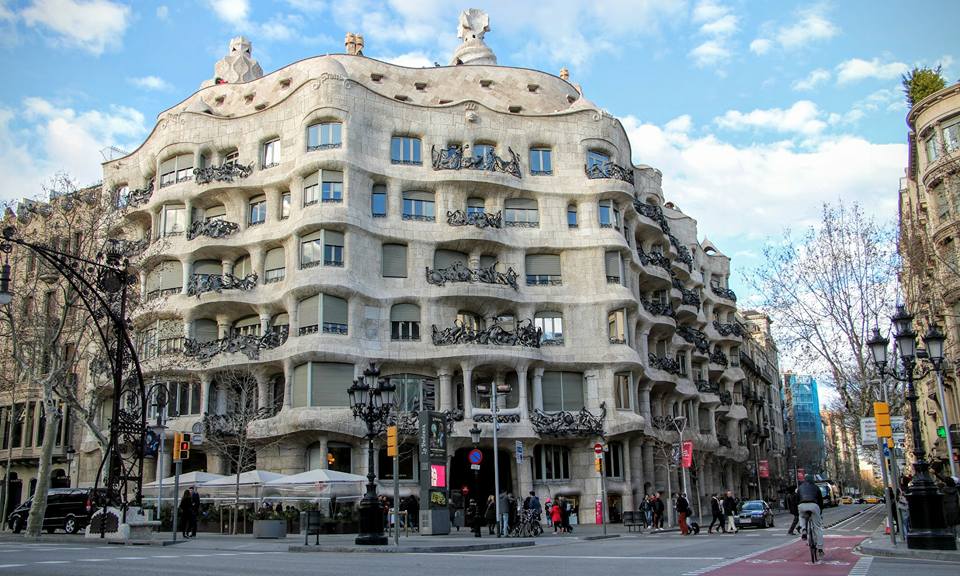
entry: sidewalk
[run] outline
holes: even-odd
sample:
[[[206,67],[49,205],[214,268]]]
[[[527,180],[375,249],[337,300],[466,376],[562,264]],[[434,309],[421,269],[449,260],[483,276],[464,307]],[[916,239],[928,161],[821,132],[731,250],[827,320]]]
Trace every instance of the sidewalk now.
[[[884,528],[882,525],[873,535],[858,546],[858,551],[865,555],[883,557],[916,559],[953,562],[960,563],[960,550],[950,551],[909,549],[904,541],[898,536],[895,547],[890,540],[890,536],[884,533]]]

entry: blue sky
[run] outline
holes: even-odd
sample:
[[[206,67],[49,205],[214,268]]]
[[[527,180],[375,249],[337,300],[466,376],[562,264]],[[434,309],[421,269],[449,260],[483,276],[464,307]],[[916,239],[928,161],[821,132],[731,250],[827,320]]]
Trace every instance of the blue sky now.
[[[738,272],[757,264],[763,244],[789,227],[799,229],[815,221],[822,201],[861,201],[872,214],[891,219],[896,215],[896,193],[906,160],[905,107],[899,85],[900,74],[915,65],[943,65],[948,82],[958,81],[956,21],[960,20],[960,1],[753,2],[708,0],[502,1],[416,1],[198,0],[191,2],[126,2],[110,0],[0,0],[0,50],[7,80],[0,87],[0,199],[38,194],[40,183],[61,168],[85,183],[99,179],[100,149],[109,144],[132,150],[150,131],[158,113],[188,96],[208,77],[232,36],[242,33],[252,40],[255,56],[267,73],[299,59],[342,50],[345,31],[364,34],[366,55],[410,66],[446,64],[456,46],[456,19],[462,8],[477,7],[489,12],[492,31],[485,37],[503,65],[531,67],[555,73],[564,65],[592,102],[621,118],[633,142],[634,161],[662,169],[666,196],[700,222],[700,231],[734,259],[733,287],[750,302]]]

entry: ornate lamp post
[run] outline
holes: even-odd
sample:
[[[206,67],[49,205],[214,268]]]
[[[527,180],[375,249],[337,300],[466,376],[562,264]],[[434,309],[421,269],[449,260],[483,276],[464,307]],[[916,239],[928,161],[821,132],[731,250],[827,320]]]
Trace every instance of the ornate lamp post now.
[[[874,328],[873,334],[867,343],[878,372],[907,384],[907,399],[910,406],[910,418],[915,472],[906,492],[910,518],[910,530],[906,537],[908,548],[923,549],[956,550],[956,539],[952,531],[946,527],[943,511],[943,497],[929,474],[929,465],[925,458],[926,453],[923,446],[917,402],[918,398],[914,384],[915,378],[922,378],[932,371],[939,372],[942,368],[944,335],[932,325],[923,339],[927,347],[927,355],[933,367],[924,368],[919,374],[915,374],[919,357],[916,347],[916,333],[912,327],[913,316],[907,312],[903,305],[898,305],[897,312],[891,319],[894,329],[894,336],[900,357],[899,369],[895,360],[888,369],[887,362],[887,347],[890,341],[880,334],[879,328]]]
[[[366,424],[367,432],[364,437],[368,442],[368,469],[366,491],[359,505],[360,522],[359,533],[354,542],[358,545],[386,545],[388,541],[383,529],[383,515],[377,496],[374,468],[374,451],[373,442],[385,426],[393,401],[395,386],[385,379],[379,379],[380,372],[373,362],[364,370],[362,379],[354,380],[352,385],[348,390],[351,408],[355,419],[361,420]]]

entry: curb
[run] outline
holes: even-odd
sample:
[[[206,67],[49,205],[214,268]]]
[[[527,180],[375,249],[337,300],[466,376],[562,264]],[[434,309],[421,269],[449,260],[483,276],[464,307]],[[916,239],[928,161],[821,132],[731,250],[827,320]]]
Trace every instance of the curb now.
[[[288,548],[288,552],[307,553],[427,553],[452,553],[495,550],[536,546],[534,541],[516,541],[512,542],[485,544],[470,544],[442,546],[376,546],[364,547],[345,545],[341,546],[333,545],[306,546],[302,545],[292,545]]]
[[[606,535],[600,535],[588,536],[580,538],[581,540],[585,541],[602,540],[606,539],[619,538],[621,534],[610,534]]]
[[[960,553],[956,552],[939,551],[904,549],[906,550],[893,550],[880,546],[862,544],[856,548],[860,552],[865,555],[877,557],[898,558],[932,560],[941,562],[960,563]]]

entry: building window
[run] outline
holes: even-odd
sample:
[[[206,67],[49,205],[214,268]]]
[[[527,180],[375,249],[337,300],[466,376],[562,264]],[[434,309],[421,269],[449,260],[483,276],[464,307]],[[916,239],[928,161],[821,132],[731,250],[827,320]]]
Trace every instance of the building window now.
[[[340,267],[344,266],[344,233],[336,231],[326,230],[323,233],[324,255],[324,265]]]
[[[415,412],[422,410],[434,410],[436,401],[436,379],[416,374],[396,374],[388,377],[389,381],[396,387],[395,402],[400,411]]]
[[[558,285],[562,284],[561,268],[561,262],[560,255],[548,254],[532,254],[526,256],[525,263],[526,281],[527,285],[533,286],[542,285]]]
[[[249,225],[256,225],[264,223],[266,219],[267,207],[265,196],[258,196],[251,199],[249,205]]]
[[[475,143],[473,147],[473,158],[474,166],[486,168],[493,165],[495,156],[495,146],[491,144],[481,143]]]
[[[371,211],[372,217],[377,218],[387,217],[387,201],[386,186],[379,184],[378,185],[374,185],[371,194]]]
[[[158,297],[175,294],[181,292],[183,279],[182,265],[180,261],[176,260],[166,260],[155,266],[147,276],[147,299],[150,300]]]
[[[261,164],[263,169],[270,168],[279,165],[281,160],[280,149],[280,139],[278,138],[265,142],[262,146],[262,151]]]
[[[285,277],[285,252],[283,247],[277,247],[267,251],[264,261],[264,283],[268,284],[282,281]]]
[[[543,410],[547,412],[568,411],[579,411],[584,407],[583,388],[584,390],[583,374],[578,372],[544,371],[541,381],[543,404]]]
[[[259,337],[261,334],[261,326],[259,316],[254,315],[238,320],[233,326],[230,333],[235,336],[250,336]]]
[[[281,196],[281,204],[280,219],[282,220],[286,219],[290,217],[291,209],[291,194],[288,192],[284,192]]]
[[[552,165],[551,150],[548,148],[532,148],[530,151],[530,170],[532,175],[552,175]]]
[[[485,203],[483,198],[472,197],[467,199],[467,203],[466,210],[468,216],[481,215],[485,213]]]
[[[595,169],[603,169],[605,165],[610,162],[610,156],[602,152],[592,150],[587,152],[586,161],[588,171]]]
[[[313,151],[322,149],[339,148],[342,143],[341,136],[342,128],[342,124],[338,122],[311,124],[307,129],[307,151]]]
[[[168,159],[161,163],[159,172],[160,176],[159,186],[162,187],[191,179],[193,175],[194,161],[194,154],[183,154],[178,156]]]
[[[420,340],[420,307],[414,304],[404,303],[393,305],[390,312],[391,324],[391,340]]]
[[[562,315],[558,312],[547,311],[536,313],[534,320],[535,328],[541,329],[541,344],[546,345],[564,345],[564,340]]]
[[[382,276],[386,278],[407,278],[407,246],[402,244],[382,244]]]
[[[606,251],[604,259],[605,265],[606,279],[607,283],[617,284],[621,284],[622,276],[622,257],[619,251],[613,250],[615,251]]]
[[[421,156],[421,139],[413,137],[394,136],[391,140],[391,163],[396,164],[419,165],[422,163]]]
[[[531,227],[538,227],[539,223],[537,200],[532,199],[514,198],[505,201],[504,222],[506,226]]]
[[[435,212],[434,193],[425,191],[408,191],[403,193],[403,212],[402,216],[404,220],[435,221]]]
[[[578,228],[577,209],[575,204],[570,204],[567,208],[567,223],[569,228]]]
[[[936,134],[935,133],[925,140],[925,147],[927,159],[927,163],[931,163],[937,160],[939,156],[938,141]]]
[[[305,269],[317,266],[321,264],[323,253],[323,231],[317,231],[305,236],[301,239],[300,262],[301,269]]]
[[[322,172],[321,196],[322,202],[326,203],[335,202],[342,202],[343,190],[343,172],[324,170]]]
[[[679,351],[675,356],[675,360],[679,367],[679,375],[685,377],[688,375],[687,364],[687,356],[685,351]]]
[[[169,205],[164,207],[162,215],[163,220],[162,225],[163,237],[181,235],[185,232],[186,226],[186,210],[184,205]]]
[[[564,480],[570,480],[569,457],[569,449],[563,446],[547,445],[539,445],[534,447],[534,457],[533,462],[535,479],[543,481]]]
[[[614,228],[620,231],[620,211],[618,205],[611,200],[603,200],[599,202],[599,220],[601,228]]]
[[[605,476],[609,478],[623,478],[623,469],[622,465],[623,459],[623,446],[621,442],[609,442],[606,450],[604,453],[604,467]]]
[[[629,410],[632,408],[630,388],[631,376],[629,373],[619,373],[614,375],[614,385],[615,405],[616,409]]]
[[[348,334],[348,304],[347,300],[327,294],[322,294],[321,307],[322,329],[323,333],[343,335]]]
[[[625,309],[619,309],[610,312],[608,315],[608,330],[609,342],[612,344],[627,344],[625,329],[626,323],[626,313]]]
[[[237,150],[233,150],[225,154],[223,164],[225,166],[234,166],[238,164],[239,158],[239,153]]]
[[[400,444],[397,449],[398,467],[398,479],[402,481],[416,480],[414,473],[416,466],[417,446],[414,444]],[[378,469],[377,474],[379,479],[386,480],[393,480],[393,457],[387,456],[387,450],[385,447],[378,450]]]
[[[348,395],[344,392],[352,383],[354,376],[354,364],[323,362],[306,362],[295,367],[292,388],[292,407],[316,406],[329,407],[343,407],[348,406]],[[349,466],[349,449],[342,452],[338,451],[335,443],[331,442],[327,449],[331,454],[335,454],[335,461]],[[326,461],[331,462],[329,456]]]
[[[319,177],[319,173],[313,173],[304,179],[303,184],[303,205],[306,206],[319,202],[320,192]]]
[[[959,148],[960,148],[960,119],[946,126],[942,129],[945,148],[949,153]]]

